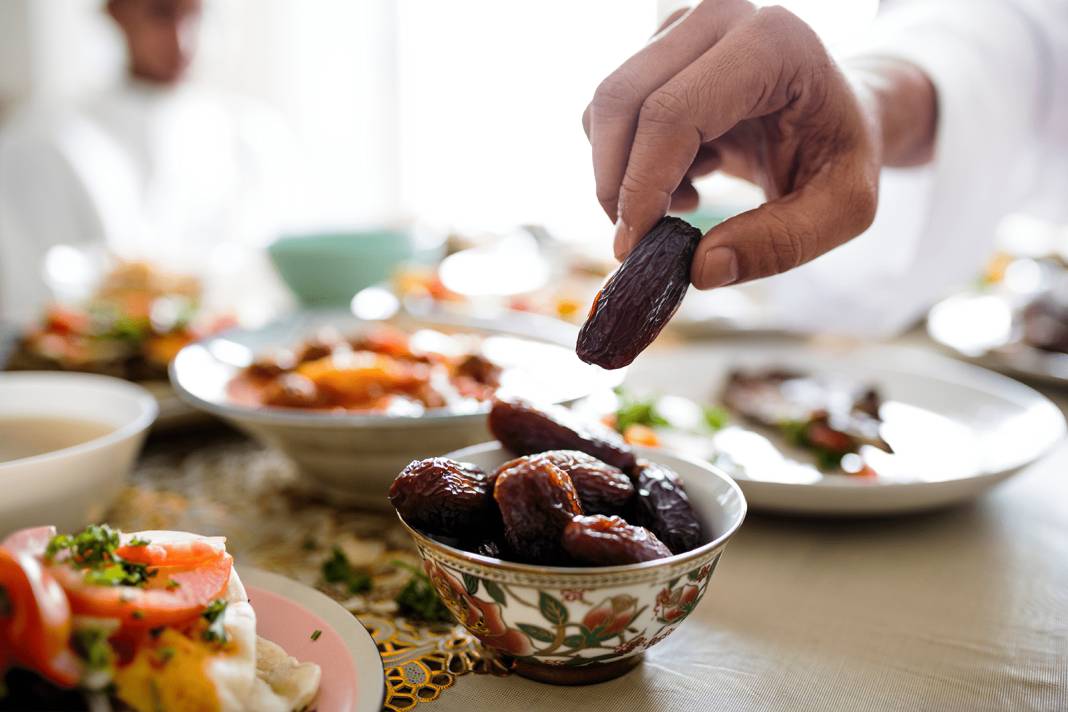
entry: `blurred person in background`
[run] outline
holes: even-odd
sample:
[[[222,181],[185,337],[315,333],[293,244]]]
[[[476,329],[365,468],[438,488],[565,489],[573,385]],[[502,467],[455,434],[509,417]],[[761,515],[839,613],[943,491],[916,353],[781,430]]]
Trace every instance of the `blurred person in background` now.
[[[1017,209],[1055,221],[1068,221],[1068,0],[899,0],[883,3],[872,30],[845,58],[833,59],[814,32],[793,14],[779,7],[758,8],[744,0],[709,0],[672,16],[651,42],[601,82],[582,119],[592,147],[598,201],[616,225],[615,252],[621,260],[662,215],[698,207],[694,179],[717,170],[749,180],[764,189],[767,203],[722,222],[705,234],[693,261],[691,280],[697,288],[710,289],[776,275],[767,285],[788,327],[885,336],[910,325],[948,288],[972,281],[991,252],[997,220]]]
[[[202,87],[188,77],[197,49],[203,9],[201,0],[108,0],[103,8],[121,32],[127,51],[126,75],[121,84],[71,109],[44,112],[32,107],[13,120],[0,139],[0,321],[24,322],[35,318],[65,280],[77,281],[100,254],[157,262],[168,269],[210,278],[213,272],[230,270],[226,279],[215,279],[220,302],[249,291],[249,282],[255,283],[262,301],[281,299],[257,247],[276,234],[291,188],[291,140],[283,124],[270,111],[248,100]]]

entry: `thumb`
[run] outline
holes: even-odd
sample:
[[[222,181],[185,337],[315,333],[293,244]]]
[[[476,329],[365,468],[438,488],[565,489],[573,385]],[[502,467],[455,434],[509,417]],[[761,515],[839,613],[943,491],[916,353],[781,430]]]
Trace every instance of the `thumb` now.
[[[710,230],[699,243],[692,266],[691,280],[698,289],[711,289],[781,273],[794,268],[842,244],[867,229],[874,218],[877,200],[877,170],[856,166],[847,171],[829,167],[792,193],[731,218]]]

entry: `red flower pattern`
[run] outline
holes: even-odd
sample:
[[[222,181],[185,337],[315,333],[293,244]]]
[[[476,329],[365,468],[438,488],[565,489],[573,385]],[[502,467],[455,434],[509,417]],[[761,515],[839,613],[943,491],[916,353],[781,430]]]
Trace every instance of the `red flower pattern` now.
[[[600,638],[607,638],[622,633],[636,616],[638,600],[633,596],[622,594],[605,599],[588,611],[583,619],[583,623],[589,631],[600,629]]]
[[[501,606],[495,602],[483,600],[469,593],[461,582],[434,562],[427,560],[424,566],[439,596],[456,618],[486,646],[516,656],[532,655],[534,649],[528,637],[518,630],[506,626],[501,615]]]
[[[658,593],[654,610],[661,621],[670,623],[680,620],[690,613],[700,598],[701,590],[697,585],[687,583],[681,587],[673,589],[666,587]]]

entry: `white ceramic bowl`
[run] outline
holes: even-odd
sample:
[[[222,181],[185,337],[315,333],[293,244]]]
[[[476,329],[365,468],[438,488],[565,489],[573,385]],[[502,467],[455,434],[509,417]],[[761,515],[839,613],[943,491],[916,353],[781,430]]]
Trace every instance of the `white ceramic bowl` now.
[[[252,407],[235,404],[227,395],[227,384],[256,355],[277,347],[291,348],[328,325],[347,337],[375,325],[342,311],[307,311],[258,330],[236,329],[185,347],[171,364],[171,381],[179,395],[196,408],[221,417],[289,456],[314,483],[334,499],[380,508],[389,506],[385,495],[393,479],[409,462],[485,441],[490,437],[486,425],[487,403],[462,412],[441,408],[416,416],[323,412],[271,407]],[[545,323],[552,342],[508,331],[507,325],[495,321],[441,317],[395,317],[390,323],[408,330],[426,328],[483,335],[485,354],[505,368],[501,390],[545,402],[570,403],[598,389],[613,387],[623,380],[623,372],[608,372],[580,362],[573,352],[573,339],[567,347],[560,344],[563,329],[572,339],[576,330],[552,319],[530,320],[529,324]]]
[[[735,482],[710,465],[652,449],[638,448],[639,455],[675,470],[682,479],[693,506],[703,523],[709,541],[696,549],[664,559],[630,565],[603,567],[550,567],[502,561],[447,546],[409,527],[437,593],[458,620],[487,646],[516,658],[518,674],[554,684],[589,684],[617,677],[641,662],[642,653],[671,634],[702,600],[727,541],[743,523],[747,507],[743,494]],[[490,472],[515,456],[494,441],[449,454],[450,458],[473,463]]]
[[[97,422],[112,428],[106,434],[78,445],[35,456],[0,463],[0,481],[4,489],[0,500],[0,535],[25,527],[53,524],[61,531],[75,531],[90,522],[99,520],[121,490],[147,433],[158,412],[157,401],[141,387],[115,378],[80,373],[19,372],[0,374],[0,418],[22,417],[72,419]]]

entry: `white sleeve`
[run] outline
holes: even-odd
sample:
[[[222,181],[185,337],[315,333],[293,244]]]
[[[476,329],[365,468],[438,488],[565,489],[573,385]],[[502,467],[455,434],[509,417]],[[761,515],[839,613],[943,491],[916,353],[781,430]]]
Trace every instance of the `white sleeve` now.
[[[1068,202],[1068,2],[1061,0],[897,0],[879,15],[859,54],[905,59],[922,68],[937,88],[939,107],[935,160],[921,169],[885,169],[880,184],[880,203],[874,224],[865,234],[804,267],[768,281],[769,290],[792,328],[879,336],[892,334],[914,323],[934,301],[952,289],[973,281],[993,248],[995,227],[1004,214],[1017,210],[1037,211],[1052,219],[1065,219]]]
[[[91,260],[101,258],[106,247],[109,230],[101,210],[110,206],[104,197],[122,192],[122,176],[96,151],[84,156],[87,142],[85,123],[68,116],[55,117],[32,111],[13,120],[0,137],[0,321],[23,323],[37,320],[44,306],[57,297],[70,297],[85,290],[96,275],[84,273],[91,268],[100,268]],[[71,257],[54,265],[56,270],[49,279],[45,274],[45,261],[51,250],[60,245],[72,246],[77,252],[77,263],[71,263]],[[97,173],[88,175],[85,163]],[[52,287],[62,290],[64,294],[53,294]]]

